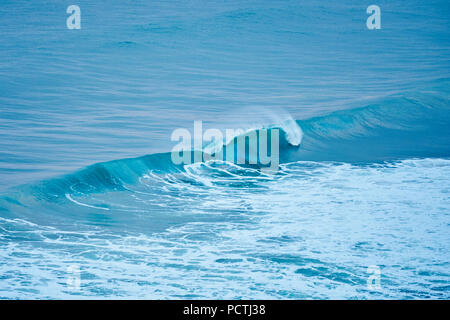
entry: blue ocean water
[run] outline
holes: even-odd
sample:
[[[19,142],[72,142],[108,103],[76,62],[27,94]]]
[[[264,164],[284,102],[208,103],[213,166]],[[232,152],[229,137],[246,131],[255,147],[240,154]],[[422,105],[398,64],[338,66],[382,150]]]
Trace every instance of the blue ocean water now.
[[[81,30],[66,29],[67,7],[76,3],[59,0],[3,0],[0,9],[0,298],[109,298],[296,299],[325,298],[358,299],[448,299],[450,295],[450,100],[450,31],[447,20],[450,9],[448,1],[380,1],[382,29],[367,30],[367,3],[359,1],[90,1],[76,0],[81,10]],[[192,128],[194,121],[202,120],[206,128],[245,128],[255,130],[279,124],[280,120],[290,120],[282,128],[279,171],[272,175],[256,168],[219,161],[176,166],[170,161],[171,133],[177,128]],[[369,265],[380,269],[380,288],[367,285]],[[67,282],[75,265],[80,271],[80,288],[73,288]],[[301,144],[288,133],[302,131]]]

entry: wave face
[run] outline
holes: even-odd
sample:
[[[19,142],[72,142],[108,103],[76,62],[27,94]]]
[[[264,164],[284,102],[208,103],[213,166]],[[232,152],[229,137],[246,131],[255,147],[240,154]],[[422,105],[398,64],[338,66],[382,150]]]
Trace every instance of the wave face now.
[[[284,161],[299,160],[330,161],[363,162],[372,162],[396,159],[436,157],[450,157],[450,135],[449,131],[450,119],[450,110],[448,97],[426,94],[409,97],[395,97],[383,99],[365,107],[336,112],[330,115],[310,119],[298,122],[305,134],[302,146],[295,153],[289,152]]]

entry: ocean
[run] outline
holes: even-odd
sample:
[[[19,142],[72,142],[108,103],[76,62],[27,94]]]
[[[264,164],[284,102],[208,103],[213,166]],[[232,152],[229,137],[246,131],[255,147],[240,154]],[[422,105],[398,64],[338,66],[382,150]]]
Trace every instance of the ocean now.
[[[0,16],[0,299],[15,299],[450,299],[450,56],[449,2],[444,0],[378,1],[278,1],[122,0],[118,1],[2,0]],[[280,130],[279,165],[275,172],[267,172],[258,167],[217,160],[175,166],[171,160],[172,134],[178,127],[193,131],[195,121],[202,121],[204,129],[240,129],[260,133],[265,127]],[[381,10],[381,29],[370,30],[366,25],[368,5],[376,4]],[[68,6],[80,6],[80,29],[67,29]]]

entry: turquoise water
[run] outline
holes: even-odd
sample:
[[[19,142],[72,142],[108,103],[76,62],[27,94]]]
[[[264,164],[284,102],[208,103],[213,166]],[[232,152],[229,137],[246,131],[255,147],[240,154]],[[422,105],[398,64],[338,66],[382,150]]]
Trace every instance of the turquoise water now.
[[[367,4],[359,1],[207,1],[76,1],[81,9],[81,30],[66,29],[66,9],[71,1],[2,1],[0,16],[0,298],[111,298],[296,299],[325,298],[364,299],[449,299],[450,188],[450,32],[447,21],[450,7],[446,1],[378,1],[383,18],[381,30],[366,29]],[[220,161],[177,166],[170,161],[171,132],[179,127],[191,130],[196,120],[202,120],[206,128],[240,128],[257,130],[269,126],[281,126],[280,167],[276,173]],[[369,288],[367,267],[380,267],[380,288]],[[68,286],[71,265],[80,269],[80,288]],[[303,132],[302,140],[292,138],[291,132]]]

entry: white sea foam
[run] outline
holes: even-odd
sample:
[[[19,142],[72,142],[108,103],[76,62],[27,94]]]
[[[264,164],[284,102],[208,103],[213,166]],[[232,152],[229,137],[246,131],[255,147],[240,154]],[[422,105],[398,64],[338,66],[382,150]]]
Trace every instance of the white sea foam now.
[[[443,159],[418,159],[366,166],[356,166],[344,163],[299,162],[282,165],[277,176],[265,176],[256,170],[243,168],[222,162],[191,165],[188,174],[148,174],[138,186],[129,186],[128,191],[78,196],[75,204],[82,203],[86,211],[80,211],[79,217],[97,213],[100,207],[92,205],[101,203],[110,208],[109,220],[101,220],[101,227],[78,224],[75,230],[65,230],[64,226],[49,228],[36,223],[31,215],[26,223],[5,219],[0,220],[1,232],[0,271],[5,276],[0,287],[0,295],[12,298],[128,297],[143,298],[346,298],[364,298],[449,297],[444,288],[448,282],[447,264],[449,209],[450,161]],[[366,268],[370,265],[382,266],[382,292],[373,292],[366,288]],[[66,267],[77,264],[81,271],[81,291],[73,292],[65,285]],[[95,225],[97,215],[92,215],[90,222]],[[20,228],[11,226],[20,222]],[[33,291],[23,291],[32,286]],[[127,206],[135,209],[126,211]]]

